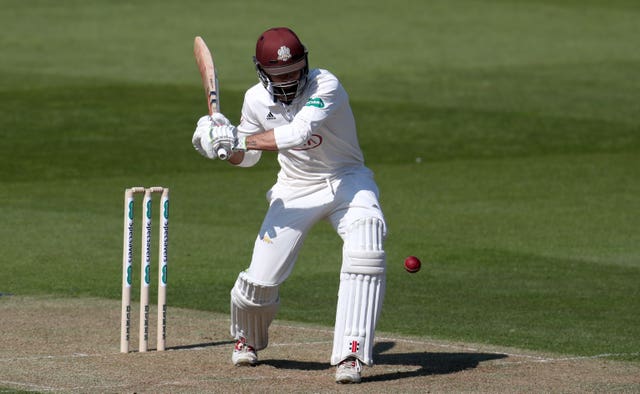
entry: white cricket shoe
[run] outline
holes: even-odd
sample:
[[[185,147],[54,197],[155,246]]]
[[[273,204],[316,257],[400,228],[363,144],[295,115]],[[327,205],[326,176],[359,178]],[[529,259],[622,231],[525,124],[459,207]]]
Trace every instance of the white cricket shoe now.
[[[240,338],[236,343],[232,355],[232,361],[235,366],[254,366],[257,364],[258,360],[257,354],[254,348],[246,344],[245,338]]]
[[[345,384],[352,383],[361,383],[361,374],[362,366],[360,360],[356,358],[351,357],[344,360],[337,366],[336,375],[336,382]]]

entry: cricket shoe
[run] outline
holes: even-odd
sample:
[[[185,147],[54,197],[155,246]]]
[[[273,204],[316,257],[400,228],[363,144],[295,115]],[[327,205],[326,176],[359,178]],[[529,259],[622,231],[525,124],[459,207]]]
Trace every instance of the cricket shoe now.
[[[236,343],[232,355],[232,361],[235,366],[254,366],[258,363],[258,359],[257,354],[254,348],[246,344],[245,338],[240,338]]]
[[[361,374],[362,366],[360,360],[356,358],[351,357],[344,360],[337,366],[336,375],[336,382],[344,384],[355,383],[361,383]]]

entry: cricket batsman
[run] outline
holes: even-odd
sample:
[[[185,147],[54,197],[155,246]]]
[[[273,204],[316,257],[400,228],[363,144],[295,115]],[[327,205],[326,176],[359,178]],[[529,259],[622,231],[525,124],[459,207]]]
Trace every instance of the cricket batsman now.
[[[386,265],[384,245],[387,229],[379,201],[379,192],[371,170],[366,167],[358,141],[355,122],[346,92],[337,77],[324,69],[309,69],[307,49],[290,28],[278,27],[264,31],[257,41],[254,62],[259,82],[245,92],[240,123],[236,128],[223,114],[208,115],[199,119],[192,141],[194,148],[207,158],[216,160],[220,147],[230,153],[224,158],[235,167],[250,167],[257,163],[263,151],[277,151],[280,168],[275,185],[267,193],[269,207],[256,239],[249,268],[239,273],[231,292],[231,334],[236,341],[231,360],[237,366],[252,366],[258,363],[257,351],[267,348],[269,327],[279,308],[279,288],[291,273],[303,243],[312,226],[321,220],[328,220],[343,241],[339,288],[331,364],[337,366],[335,378],[337,383],[360,383],[362,365],[372,366],[375,328],[381,311],[385,291]]]

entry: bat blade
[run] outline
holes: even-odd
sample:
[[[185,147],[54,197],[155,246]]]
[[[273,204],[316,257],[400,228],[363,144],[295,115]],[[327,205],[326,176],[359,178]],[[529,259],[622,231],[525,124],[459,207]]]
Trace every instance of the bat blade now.
[[[202,81],[206,96],[209,112],[210,115],[220,111],[219,95],[218,80],[212,55],[204,40],[200,36],[196,36],[194,40],[194,55],[201,75]]]
[[[196,36],[194,40],[194,55],[201,75],[202,81],[206,96],[209,113],[210,116],[221,111],[220,110],[218,80],[212,55],[204,40],[200,36]],[[224,147],[220,147],[216,153],[218,157],[224,160],[229,157],[229,152]]]

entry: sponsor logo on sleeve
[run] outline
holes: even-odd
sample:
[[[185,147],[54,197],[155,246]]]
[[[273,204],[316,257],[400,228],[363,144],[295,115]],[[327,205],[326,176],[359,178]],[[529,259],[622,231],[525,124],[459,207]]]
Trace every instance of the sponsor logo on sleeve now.
[[[318,98],[309,98],[309,99],[305,105],[305,106],[309,106],[319,108],[324,108],[325,105],[323,100],[321,98],[317,97]]]

